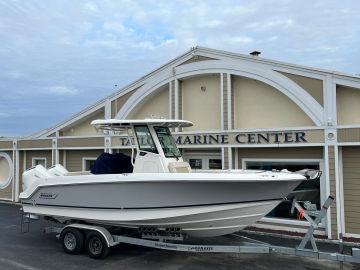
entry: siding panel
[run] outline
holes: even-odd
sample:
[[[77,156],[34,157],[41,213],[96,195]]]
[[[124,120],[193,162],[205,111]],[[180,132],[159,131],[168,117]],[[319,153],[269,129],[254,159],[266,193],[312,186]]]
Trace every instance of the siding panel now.
[[[353,147],[343,147],[343,175],[344,197],[345,225],[345,229],[346,233],[356,234],[360,234],[360,169],[360,147],[351,146]]]
[[[46,158],[47,163],[46,166],[48,167],[52,166],[52,151],[50,150],[29,150],[27,151],[26,152],[26,169],[28,169],[32,167],[32,158]]]
[[[82,158],[85,157],[92,157],[97,158],[101,153],[105,152],[102,150],[67,150],[66,153],[66,169],[72,172],[75,171],[81,171],[82,169]]]

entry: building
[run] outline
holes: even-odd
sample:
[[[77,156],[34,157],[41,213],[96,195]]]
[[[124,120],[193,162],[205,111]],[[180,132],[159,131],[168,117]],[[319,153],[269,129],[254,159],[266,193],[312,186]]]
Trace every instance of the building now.
[[[130,153],[131,148],[124,137],[99,135],[89,124],[93,119],[114,118],[143,118],[151,116],[189,120],[195,123],[194,127],[175,131],[177,143],[192,167],[196,169],[239,168],[296,170],[306,168],[320,169],[323,173],[320,180],[300,190],[309,208],[318,208],[330,193],[337,197],[317,233],[336,240],[341,232],[346,237],[360,237],[360,111],[360,77],[352,75],[269,60],[255,55],[245,55],[199,47],[195,47],[124,88],[49,129],[28,137],[19,139],[0,139],[0,199],[17,202],[22,188],[21,174],[24,170],[38,164],[50,166],[59,162],[70,171],[89,170],[97,156],[104,151]],[[290,204],[283,203],[255,226],[262,228],[302,232],[307,226],[307,222],[290,213]]]

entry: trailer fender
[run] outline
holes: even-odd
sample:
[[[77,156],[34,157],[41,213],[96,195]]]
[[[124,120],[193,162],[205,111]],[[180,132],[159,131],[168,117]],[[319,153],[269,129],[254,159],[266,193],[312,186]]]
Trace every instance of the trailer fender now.
[[[111,247],[116,245],[120,243],[115,241],[114,240],[112,236],[109,231],[105,228],[100,226],[89,225],[83,224],[73,223],[75,224],[70,224],[62,228],[60,234],[61,235],[65,228],[71,227],[72,228],[76,228],[81,230],[90,231],[95,231],[101,234],[104,238],[106,242],[108,247]]]

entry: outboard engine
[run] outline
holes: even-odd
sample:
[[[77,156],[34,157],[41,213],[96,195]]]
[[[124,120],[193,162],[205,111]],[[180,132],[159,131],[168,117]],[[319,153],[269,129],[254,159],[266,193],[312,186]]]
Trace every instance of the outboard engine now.
[[[64,167],[60,164],[57,164],[53,166],[48,169],[47,171],[50,175],[55,176],[63,176],[69,173],[69,171]]]
[[[22,178],[23,191],[24,191],[30,186],[38,179],[41,178],[45,178],[52,177],[52,175],[47,171],[45,167],[41,165],[37,165],[37,166],[30,168],[23,173]]]

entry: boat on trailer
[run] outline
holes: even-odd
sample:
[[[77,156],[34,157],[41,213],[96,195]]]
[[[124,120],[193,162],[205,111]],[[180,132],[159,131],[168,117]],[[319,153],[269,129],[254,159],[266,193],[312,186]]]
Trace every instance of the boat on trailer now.
[[[116,164],[116,174],[96,174],[80,172],[69,172],[59,164],[47,169],[39,165],[24,172],[23,177],[23,191],[20,195],[23,211],[30,214],[49,217],[65,224],[73,222],[114,226],[132,229],[140,231],[177,232],[183,235],[194,237],[209,237],[229,234],[240,230],[258,221],[274,208],[303,181],[317,176],[305,171],[300,174],[287,171],[225,170],[193,172],[188,163],[184,161],[169,129],[184,128],[192,126],[191,122],[183,120],[151,119],[139,120],[129,120],[109,119],[92,121],[92,125],[98,130],[114,136],[125,133],[134,144],[131,157],[126,161]],[[128,170],[130,164],[132,172]]]

